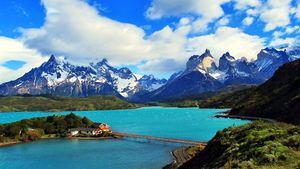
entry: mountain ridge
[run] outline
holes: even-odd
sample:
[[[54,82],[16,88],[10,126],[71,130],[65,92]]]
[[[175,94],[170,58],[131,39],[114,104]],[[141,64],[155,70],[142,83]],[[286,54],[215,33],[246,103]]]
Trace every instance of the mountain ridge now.
[[[246,84],[254,85],[261,84],[271,77],[278,67],[299,57],[300,59],[300,52],[299,47],[291,47],[280,50],[269,48],[262,49],[259,53],[256,60],[249,62],[246,58],[237,59],[228,52],[225,53],[220,57],[218,67],[214,58],[208,49],[201,55],[193,55],[187,61],[185,70],[173,74],[168,80],[155,78],[153,75],[145,75],[140,79],[129,69],[125,67],[121,68],[116,68],[110,65],[107,59],[104,59],[99,62],[84,66],[72,65],[63,58],[52,55],[47,62],[43,63],[40,67],[32,69],[23,76],[17,79],[0,85],[0,95],[7,95],[30,94],[34,95],[47,94],[51,94],[60,96],[85,97],[96,95],[113,95],[134,102],[162,101],[192,95],[196,95],[205,92],[217,91],[222,88],[232,85],[242,85]]]
[[[202,55],[194,55],[187,61],[186,68],[183,72],[173,74],[168,82],[160,88],[150,93],[146,96],[150,101],[162,101],[175,99],[177,97],[186,97],[186,96],[199,94],[205,92],[215,91],[230,85],[240,85],[242,84],[257,85],[261,84],[270,78],[279,67],[284,64],[294,60],[297,53],[289,51],[289,52],[295,54],[292,56],[288,55],[287,50],[277,50],[273,48],[265,48],[260,51],[258,55],[257,60],[249,62],[244,58],[236,59],[227,52],[220,57],[219,62],[219,66],[217,66],[208,48]]]
[[[166,81],[153,78],[147,83],[145,78],[143,85],[134,74],[129,69],[125,67],[118,69],[111,66],[106,59],[104,59],[96,64],[92,63],[88,66],[76,66],[69,63],[64,58],[58,58],[52,55],[47,62],[43,63],[40,67],[34,68],[19,78],[15,80],[1,84],[0,87],[0,95],[10,95],[29,94],[33,95],[50,94],[61,96],[86,97],[96,95],[113,95],[122,98],[126,98],[134,94],[136,89],[143,90],[153,90],[163,85]],[[155,83],[156,87],[152,86],[151,82]]]

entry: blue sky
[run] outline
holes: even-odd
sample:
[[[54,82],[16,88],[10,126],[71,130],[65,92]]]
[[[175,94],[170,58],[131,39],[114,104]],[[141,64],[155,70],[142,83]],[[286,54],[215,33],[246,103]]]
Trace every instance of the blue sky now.
[[[278,47],[299,44],[300,29],[299,25],[300,15],[300,4],[298,0],[166,0],[45,0],[12,0],[8,1],[0,1],[0,50],[0,82],[11,80],[21,75],[32,68],[38,66],[52,54],[65,57],[71,62],[85,64],[107,58],[113,66],[129,66],[136,74],[153,74],[159,77],[167,77],[174,72],[184,69],[185,63],[189,56],[202,53],[207,47],[211,50],[217,62],[219,57],[224,53],[228,51],[236,58],[246,57],[249,61],[255,59],[259,50],[265,47]],[[10,77],[4,76],[7,72],[15,75]]]

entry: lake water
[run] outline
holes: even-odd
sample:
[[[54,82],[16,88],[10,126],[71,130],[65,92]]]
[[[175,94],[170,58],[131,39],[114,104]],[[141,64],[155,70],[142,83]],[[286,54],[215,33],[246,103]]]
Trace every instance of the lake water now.
[[[83,168],[90,169],[102,168],[123,169],[152,169],[160,168],[173,160],[169,152],[183,145],[158,142],[154,142],[148,143],[141,140],[91,140],[85,141],[57,139],[58,140],[46,140],[24,144],[0,148],[0,168],[3,169],[17,168],[32,169],[38,168],[49,169],[53,168],[58,169],[62,168],[65,169]],[[214,118],[213,116],[217,113],[224,111],[219,109],[178,108],[147,107],[133,110],[86,111],[73,112],[80,116],[85,116],[96,122],[105,122],[112,126],[112,130],[129,133],[156,136],[170,138],[203,141],[207,141],[213,137],[217,131],[233,125],[239,125],[247,123],[248,121],[233,119]],[[54,113],[36,112],[15,112],[13,113],[0,113],[0,123],[6,123],[34,117],[48,116],[52,114],[68,114],[69,112]]]

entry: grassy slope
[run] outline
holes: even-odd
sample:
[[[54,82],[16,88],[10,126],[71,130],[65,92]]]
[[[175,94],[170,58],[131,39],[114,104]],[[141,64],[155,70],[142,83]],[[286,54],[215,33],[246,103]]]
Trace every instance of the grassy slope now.
[[[256,122],[238,127],[232,127],[219,132],[216,135],[208,144],[204,150],[200,152],[191,160],[183,165],[181,168],[186,168],[190,169],[199,168],[269,168],[300,168],[300,127],[286,124],[274,124],[263,122]]]
[[[253,85],[232,85],[223,88],[217,91],[211,92],[206,92],[199,94],[191,96],[180,98],[175,99],[167,101],[156,103],[152,103],[155,105],[157,105],[167,107],[198,107],[198,102],[202,102],[219,95],[226,95],[234,92],[244,90],[242,89],[247,89],[251,87],[253,87]]]
[[[293,62],[285,64],[277,70],[272,78],[265,83],[257,87],[229,94],[222,94],[211,98],[205,101],[200,101],[199,104],[200,107],[231,107],[232,109],[231,114],[238,115],[254,116],[270,118],[289,123],[300,124],[300,60],[298,60]]]
[[[119,109],[123,109],[136,108],[137,105],[129,103],[115,97],[111,96],[96,96],[85,98],[76,98],[64,97],[42,96],[12,96],[10,97],[0,97],[0,112],[25,111],[64,111],[87,110],[102,110]]]

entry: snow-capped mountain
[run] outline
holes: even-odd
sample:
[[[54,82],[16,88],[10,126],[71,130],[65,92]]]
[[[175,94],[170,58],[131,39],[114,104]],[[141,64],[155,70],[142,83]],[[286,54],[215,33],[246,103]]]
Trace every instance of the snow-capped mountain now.
[[[289,46],[291,47],[284,48],[284,49],[289,56],[290,56],[290,61],[293,61],[300,58],[300,46]]]
[[[223,84],[209,74],[214,72],[218,69],[209,50],[206,50],[204,54],[200,55],[195,55],[190,58],[186,64],[186,68],[184,72],[173,74],[167,84],[156,90],[152,92],[147,96],[151,100],[166,100],[174,98],[184,97],[185,96],[192,95],[208,91],[213,91],[219,89]]]
[[[197,55],[195,55],[189,58],[188,62],[186,64],[186,68],[185,73],[188,73],[194,71],[199,71],[204,73],[207,72],[212,72],[216,70],[217,68],[216,63],[215,65],[214,59],[209,50],[207,49],[201,56]]]
[[[58,58],[51,55],[50,59],[39,67],[32,70],[16,80],[0,85],[0,95],[7,95],[30,94],[35,95],[46,94],[50,94],[62,96],[74,96],[81,97],[95,95],[114,95],[121,98],[126,98],[138,92],[137,88],[143,85],[143,90],[147,90],[152,91],[164,84],[164,80],[155,79],[152,75],[150,79],[145,78],[138,80],[137,77],[127,68],[122,68],[118,69],[110,66],[107,60],[105,59],[95,64],[91,64],[88,66],[76,66],[69,63],[63,58]]]
[[[269,79],[279,67],[285,63],[289,62],[291,59],[291,57],[284,51],[277,50],[273,48],[268,48],[261,50],[259,54],[257,56],[257,60],[253,62],[257,67],[260,74],[265,80]]]
[[[159,88],[165,84],[166,84],[167,80],[165,79],[158,79],[156,78],[152,75],[144,75],[143,77],[138,80],[139,86],[141,90],[150,91],[150,92],[155,90]]]
[[[261,50],[257,57],[256,61],[248,62],[246,58],[236,59],[227,52],[219,59],[219,66],[216,66],[214,59],[209,50],[207,50],[201,55],[195,55],[189,58],[187,62],[185,71],[179,72],[172,75],[167,84],[152,92],[147,96],[151,100],[166,100],[180,97],[196,95],[197,94],[208,91],[213,91],[218,90],[229,85],[254,84],[260,84],[269,79],[280,66],[288,62],[296,59],[299,55],[299,48],[293,48],[289,50],[277,50],[272,48],[268,48]]]
[[[160,80],[151,75],[146,75],[138,79],[128,68],[122,68],[118,69],[110,65],[106,59],[94,64],[94,62],[87,66],[76,66],[69,63],[63,58],[51,56],[50,59],[39,67],[33,69],[18,79],[0,85],[0,95],[7,95],[30,94],[35,95],[46,94],[50,94],[62,96],[69,96],[82,97],[94,95],[113,95],[133,101],[141,101],[164,100],[187,96],[196,95],[203,92],[219,90],[229,85],[252,84],[260,84],[269,79],[280,66],[290,61],[300,58],[300,47],[290,47],[279,50],[272,48],[268,48],[261,50],[257,56],[257,60],[249,62],[244,58],[240,59],[236,59],[227,52],[220,57],[218,67],[215,60],[208,49],[201,55],[195,55],[190,57],[186,64],[185,70],[173,74],[168,81],[164,79]]]
[[[219,64],[218,71],[215,71],[220,75],[218,76],[213,76],[221,82],[226,85],[241,84],[257,84],[263,81],[261,77],[257,76],[258,73],[256,65],[253,63],[249,63],[245,58],[237,59],[236,59],[227,52],[227,53],[223,54],[219,61]]]

